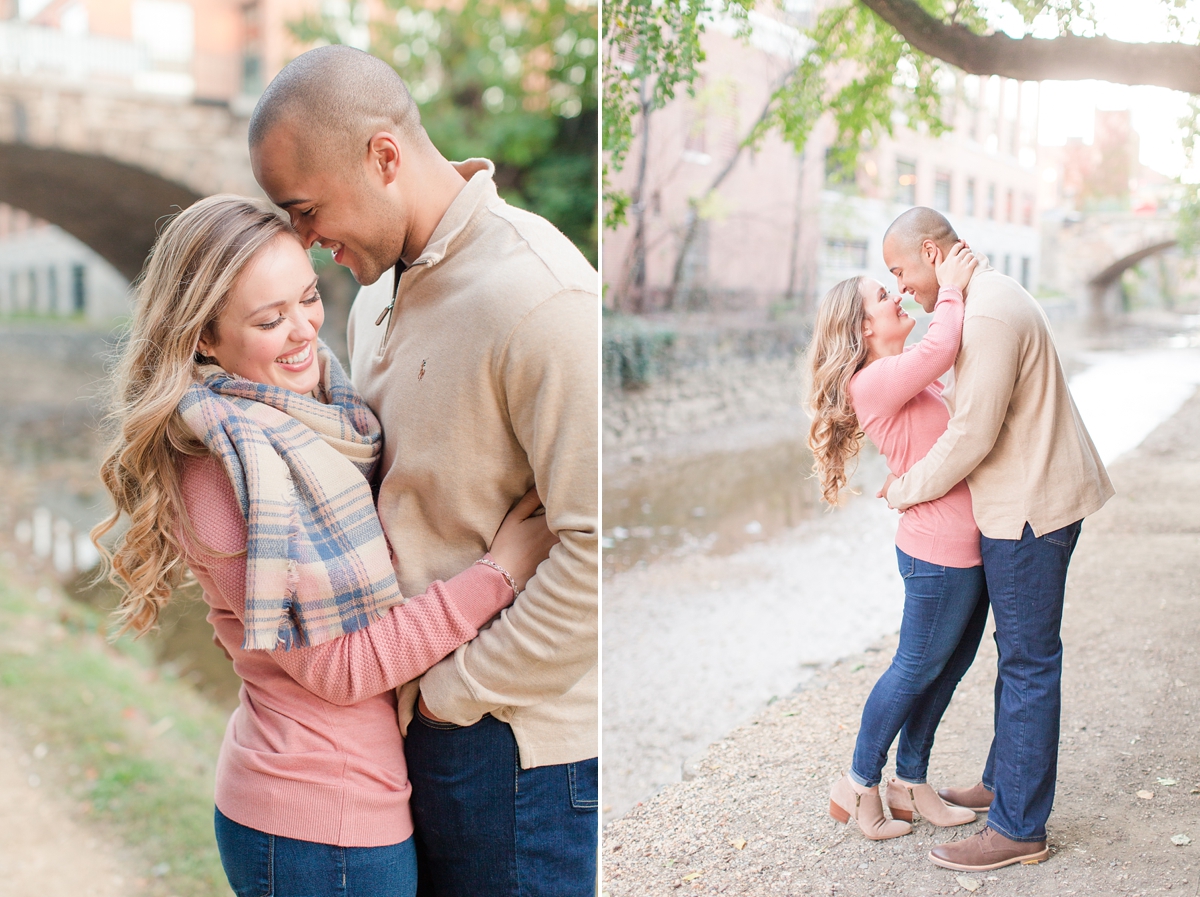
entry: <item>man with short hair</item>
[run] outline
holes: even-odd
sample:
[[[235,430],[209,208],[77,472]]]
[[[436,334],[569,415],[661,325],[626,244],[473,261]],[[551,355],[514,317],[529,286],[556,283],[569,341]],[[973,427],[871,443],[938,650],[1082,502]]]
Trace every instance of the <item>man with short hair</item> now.
[[[880,494],[899,511],[939,497],[966,477],[981,538],[981,548],[999,655],[995,699],[995,732],[981,784],[969,789],[949,789],[939,793],[949,802],[989,813],[988,825],[973,837],[936,846],[929,855],[934,864],[957,870],[984,871],[1019,862],[1036,863],[1048,857],[1045,826],[1054,798],[1060,721],[1062,648],[1060,633],[1067,569],[1084,517],[1098,510],[1115,492],[1071,397],[1047,319],[1039,304],[1019,283],[980,260],[965,291],[965,315],[953,386],[942,394],[952,414],[947,429],[928,453],[900,478],[889,476]],[[902,292],[913,294],[927,312],[933,309],[939,290],[933,263],[960,239],[946,218],[932,209],[918,207],[903,213],[889,228],[883,240],[883,255]]]
[[[321,244],[364,285],[390,273],[394,285],[388,298],[359,297],[351,312],[348,334],[354,382],[383,423],[385,438],[378,509],[406,595],[468,567],[486,549],[508,509],[534,484],[544,502],[548,524],[561,540],[514,603],[472,641],[400,691],[398,712],[405,735],[423,895],[589,895],[594,892],[597,843],[598,282],[596,272],[566,238],[543,218],[510,206],[498,197],[489,160],[450,163],[430,142],[405,84],[387,64],[352,48],[331,45],[305,53],[288,65],[267,88],[249,125],[255,178],[274,202],[286,211],[307,245]]]

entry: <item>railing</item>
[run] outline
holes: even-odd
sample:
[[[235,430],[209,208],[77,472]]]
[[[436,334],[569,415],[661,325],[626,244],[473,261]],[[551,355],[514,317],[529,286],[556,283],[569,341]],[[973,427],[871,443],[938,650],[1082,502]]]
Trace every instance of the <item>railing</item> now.
[[[0,74],[58,77],[70,81],[107,81],[136,86],[155,75],[148,50],[145,46],[131,41],[93,35],[68,33],[57,29],[4,20],[0,25]]]

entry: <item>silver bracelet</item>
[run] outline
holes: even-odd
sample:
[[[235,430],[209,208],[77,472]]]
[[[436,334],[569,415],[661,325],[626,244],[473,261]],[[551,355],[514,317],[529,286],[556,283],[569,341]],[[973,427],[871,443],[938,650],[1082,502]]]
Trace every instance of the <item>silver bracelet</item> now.
[[[487,566],[497,571],[503,576],[513,592],[514,598],[519,594],[515,580],[511,574],[504,568],[493,560],[485,557],[476,561],[475,564]]]

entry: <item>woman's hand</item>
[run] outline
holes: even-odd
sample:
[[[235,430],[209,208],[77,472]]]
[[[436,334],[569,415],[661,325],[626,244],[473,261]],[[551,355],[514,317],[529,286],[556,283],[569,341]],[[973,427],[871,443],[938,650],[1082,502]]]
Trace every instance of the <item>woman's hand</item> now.
[[[539,564],[548,558],[551,547],[559,542],[558,537],[549,530],[538,493],[534,487],[508,513],[497,532],[490,549],[490,553],[495,562],[508,571],[515,581],[518,591],[523,590]]]
[[[935,264],[935,274],[940,286],[952,286],[958,288],[960,292],[964,291],[970,280],[974,270],[978,263],[972,252],[961,240],[953,246],[948,255],[943,257],[939,252],[939,259]]]

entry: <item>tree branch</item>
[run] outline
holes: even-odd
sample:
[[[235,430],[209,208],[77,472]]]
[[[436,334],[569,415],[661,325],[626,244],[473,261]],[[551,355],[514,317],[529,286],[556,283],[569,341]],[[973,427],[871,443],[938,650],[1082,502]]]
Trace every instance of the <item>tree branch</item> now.
[[[1003,33],[980,35],[959,24],[949,24],[925,12],[914,0],[857,0],[897,30],[915,48],[974,75],[998,75],[1027,81],[1096,79],[1131,85],[1154,85],[1195,94],[1200,93],[1200,46],[1177,43],[1127,43],[1104,37],[1082,37],[1069,34],[1051,39],[1024,38],[1016,40]]]

